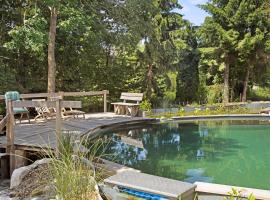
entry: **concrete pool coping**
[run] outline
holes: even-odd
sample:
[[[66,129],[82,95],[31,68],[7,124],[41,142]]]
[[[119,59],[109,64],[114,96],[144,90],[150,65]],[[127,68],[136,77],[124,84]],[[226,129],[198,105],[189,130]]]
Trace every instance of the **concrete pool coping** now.
[[[248,198],[252,193],[256,199],[270,200],[270,190],[264,190],[260,189],[250,188],[235,186],[226,185],[210,183],[202,182],[196,182],[194,183],[196,186],[195,191],[199,193],[214,194],[222,195],[223,196],[228,195],[229,192],[232,192],[232,188],[235,189],[240,192],[241,196],[241,197]]]
[[[252,194],[254,195],[255,199],[266,200],[270,200],[270,190],[266,190],[253,188],[242,187],[229,185],[225,185],[212,183],[202,182],[196,182],[192,184],[184,181],[178,181],[180,182],[189,184],[194,185],[195,189],[195,191],[199,196],[201,195],[205,195],[213,197],[210,199],[220,200],[227,196],[229,192],[232,192],[232,189],[236,189],[237,191],[241,192],[241,197],[246,199]],[[104,159],[102,159],[104,165],[106,170],[111,170],[111,177],[117,174],[128,172],[126,171],[141,174],[141,176],[144,176],[144,173],[143,173],[139,170],[112,162]],[[127,185],[126,180],[129,177],[127,176],[126,175],[121,184],[121,180],[115,181],[106,181],[110,184],[129,187],[130,188],[134,189],[138,189],[138,185],[135,186],[131,184]],[[165,195],[166,191],[160,192],[160,190],[158,191],[154,191],[153,188],[150,188],[151,193],[161,194]],[[140,190],[149,191],[149,188],[143,188],[139,188]],[[145,181],[142,177],[142,184],[141,186],[143,187]],[[150,175],[154,177],[160,177],[158,176]],[[130,176],[129,178],[133,179],[134,178]],[[173,199],[176,199],[175,194]],[[182,200],[187,200],[184,198],[182,198]],[[180,187],[182,185],[176,185]],[[167,187],[168,186],[164,187],[163,188],[163,189]],[[174,179],[169,179],[172,180]]]
[[[243,192],[241,193],[242,197],[247,198],[252,193],[256,199],[261,199],[270,200],[270,190],[265,190],[252,188],[248,188],[228,185],[224,185],[211,183],[200,182],[196,182],[192,185],[196,186],[195,191],[199,194],[209,194],[215,196],[215,195],[222,196],[228,196],[228,192],[231,192],[233,187],[234,188],[238,189]],[[260,114],[230,114],[226,115],[219,115],[197,116],[193,116],[173,117],[169,120],[175,121],[180,120],[178,121],[193,120],[209,120],[207,119],[216,120],[221,120],[223,119],[228,120],[233,119],[246,120],[250,119],[255,120],[270,120],[270,115]],[[89,134],[97,136],[101,131],[105,129],[107,130],[111,128],[115,128],[120,127],[124,125],[132,125],[141,124],[145,122],[156,123],[163,120],[151,118],[145,118],[143,119],[136,120],[132,122],[115,123],[109,124],[105,126],[101,126],[91,130]],[[122,173],[126,171],[135,171],[142,174],[139,170],[115,163],[110,161],[104,160],[104,164],[107,165],[106,168],[109,169],[111,168],[116,174]]]

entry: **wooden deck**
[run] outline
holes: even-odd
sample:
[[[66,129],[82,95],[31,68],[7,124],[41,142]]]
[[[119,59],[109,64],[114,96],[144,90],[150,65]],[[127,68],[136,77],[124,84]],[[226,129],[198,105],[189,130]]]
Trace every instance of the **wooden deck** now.
[[[15,125],[14,130],[15,142],[14,140],[15,149],[26,150],[37,150],[48,147],[55,148],[57,143],[55,131],[55,120],[52,119],[45,122],[37,122],[31,121],[30,124],[25,121],[20,124],[19,123]],[[63,134],[67,133],[71,133],[77,136],[81,136],[98,128],[103,127],[109,125],[115,125],[121,123],[133,123],[142,122],[142,120],[148,121],[152,119],[144,119],[140,117],[119,116],[112,113],[100,113],[96,114],[86,114],[86,119],[81,119],[67,118],[62,121],[62,126]],[[6,140],[6,136],[0,136],[0,146],[5,148]]]

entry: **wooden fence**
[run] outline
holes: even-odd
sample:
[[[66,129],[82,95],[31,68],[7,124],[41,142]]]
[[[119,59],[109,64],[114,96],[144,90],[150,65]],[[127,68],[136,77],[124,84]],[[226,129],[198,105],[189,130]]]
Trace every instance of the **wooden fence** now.
[[[14,117],[13,108],[19,108],[24,107],[28,108],[33,107],[54,107],[56,111],[56,138],[57,140],[56,155],[60,154],[58,153],[60,148],[58,148],[60,144],[59,141],[61,137],[62,132],[62,128],[61,109],[65,107],[80,108],[82,107],[81,101],[63,101],[60,95],[59,97],[54,99],[54,101],[14,101],[8,100],[7,105],[7,113],[5,117],[0,123],[2,129],[5,125],[6,127],[6,138],[7,136],[6,151],[7,155],[9,155],[9,159],[10,173],[12,173],[16,168],[18,164],[16,162],[16,156],[14,138],[15,140],[14,131],[14,127],[15,121]]]

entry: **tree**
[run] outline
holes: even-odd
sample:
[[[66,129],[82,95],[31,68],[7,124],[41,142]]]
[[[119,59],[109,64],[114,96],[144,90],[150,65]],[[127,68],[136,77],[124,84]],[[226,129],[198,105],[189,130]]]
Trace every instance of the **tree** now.
[[[215,54],[216,53],[221,55],[220,61],[224,63],[224,79],[223,102],[228,104],[229,100],[229,84],[230,70],[230,66],[234,64],[235,59],[237,56],[237,52],[235,52],[236,45],[236,41],[238,36],[238,34],[235,30],[231,28],[229,23],[232,12],[226,8],[226,4],[222,1],[217,0],[213,0],[205,5],[200,6],[212,15],[212,17],[207,17],[200,31],[202,32],[203,39],[206,39],[206,43],[210,44],[212,48],[216,48]]]
[[[165,1],[160,1],[156,0],[152,2],[153,6],[148,19],[147,24],[148,22],[147,28],[143,34],[143,39],[144,47],[142,51],[138,51],[139,62],[143,65],[147,66],[145,77],[146,95],[148,99],[152,99],[152,94],[158,91],[157,84],[157,78],[159,74],[165,75],[165,71],[169,69],[175,69],[181,59],[181,54],[187,46],[184,38],[185,36],[185,28],[187,24],[182,18],[180,14],[175,12],[174,9],[180,9],[181,5],[175,0]]]
[[[214,47],[218,50],[214,53],[220,53],[220,61],[224,63],[224,83],[223,102],[228,104],[230,96],[230,71],[238,71],[232,68],[243,68],[245,72],[244,80],[242,80],[242,101],[246,101],[246,96],[249,78],[253,66],[259,59],[261,53],[265,54],[265,44],[269,37],[269,17],[263,12],[264,1],[246,0],[232,0],[228,1],[218,0],[213,0],[205,5],[200,6],[205,10],[211,14],[211,17],[207,17],[200,31],[203,32],[203,38],[208,45],[210,45],[209,40],[214,44],[208,47]],[[238,73],[238,77],[242,77]]]
[[[50,25],[49,32],[48,51],[48,85],[47,83],[48,88],[47,89],[48,93],[53,93],[55,92],[55,88],[56,70],[55,51],[55,42],[56,34],[57,16],[57,9],[55,6],[51,6],[50,8],[49,6],[50,12]]]
[[[176,98],[178,102],[186,103],[190,103],[198,101],[200,101],[199,97],[200,95],[198,90],[199,88],[199,73],[198,69],[199,59],[199,52],[197,48],[196,27],[194,27],[190,24],[187,22],[185,39],[187,46],[181,55],[182,59],[180,62],[179,61],[177,72],[178,70],[177,83]]]

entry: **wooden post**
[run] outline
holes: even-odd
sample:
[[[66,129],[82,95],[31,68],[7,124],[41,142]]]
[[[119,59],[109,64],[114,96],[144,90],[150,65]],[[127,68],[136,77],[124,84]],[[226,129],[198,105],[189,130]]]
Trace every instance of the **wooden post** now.
[[[62,124],[61,119],[61,101],[63,101],[59,98],[57,99],[56,100],[56,137],[57,141],[56,154],[58,158],[59,154],[59,149],[62,136],[62,132],[61,128]]]
[[[8,119],[6,128],[7,140],[7,146],[6,150],[10,157],[10,174],[11,176],[15,168],[15,155],[14,138],[14,123],[15,123],[13,110],[12,101],[10,100],[8,100],[7,105],[7,111]]]
[[[27,165],[27,155],[25,150],[15,150],[16,157],[15,158],[15,169],[22,167]]]
[[[3,155],[2,156],[0,152],[0,160],[1,158],[0,162],[1,178],[1,180],[10,178],[9,169],[9,156],[5,154]]]
[[[103,90],[104,94],[103,93],[104,99],[104,113],[108,112],[107,111],[107,90]]]

